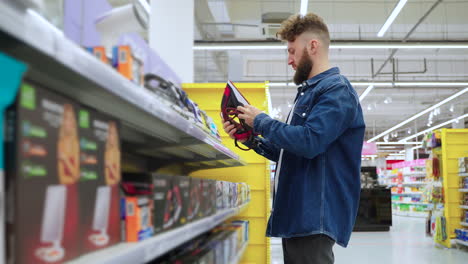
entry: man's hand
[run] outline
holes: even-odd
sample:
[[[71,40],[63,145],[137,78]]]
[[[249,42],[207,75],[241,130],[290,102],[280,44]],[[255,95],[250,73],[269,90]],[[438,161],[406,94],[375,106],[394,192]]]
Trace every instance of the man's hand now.
[[[238,114],[238,118],[240,119],[244,119],[246,124],[253,128],[254,124],[254,120],[256,116],[262,113],[260,110],[250,105],[245,105],[244,107],[240,106],[236,107],[238,108],[236,109],[244,114]]]
[[[225,121],[223,124],[223,128],[225,132],[229,135],[231,139],[235,139],[234,134],[235,134],[237,130],[234,125],[229,122],[230,121]],[[247,139],[242,139],[244,140],[238,140],[239,142],[243,143],[247,141]],[[224,119],[223,120],[224,122]]]

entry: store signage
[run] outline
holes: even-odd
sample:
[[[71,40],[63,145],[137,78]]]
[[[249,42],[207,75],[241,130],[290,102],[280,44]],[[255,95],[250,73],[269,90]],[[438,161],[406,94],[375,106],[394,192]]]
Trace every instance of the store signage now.
[[[362,150],[362,155],[373,155],[377,154],[377,147],[376,143],[370,142],[364,142]]]
[[[425,167],[426,161],[426,159],[418,159],[416,160],[399,162],[399,163],[392,164],[392,169],[398,169],[408,167]]]

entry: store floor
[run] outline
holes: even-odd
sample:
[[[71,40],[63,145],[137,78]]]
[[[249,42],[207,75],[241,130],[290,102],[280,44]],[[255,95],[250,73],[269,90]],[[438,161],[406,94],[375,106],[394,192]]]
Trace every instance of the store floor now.
[[[335,260],[335,264],[397,264],[457,264],[468,263],[468,250],[450,249],[440,249],[435,247],[432,238],[425,237],[425,222],[424,218],[414,218],[398,216],[393,216],[393,226],[389,232],[359,232],[353,233],[347,249],[336,245],[334,246]],[[272,239],[272,264],[282,264],[283,260],[281,243],[281,239]]]

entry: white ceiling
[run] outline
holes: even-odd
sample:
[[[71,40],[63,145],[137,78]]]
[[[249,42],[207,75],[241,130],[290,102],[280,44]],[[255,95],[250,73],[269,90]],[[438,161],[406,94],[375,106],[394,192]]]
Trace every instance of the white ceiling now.
[[[364,1],[340,0],[338,1],[309,1],[309,10],[323,17],[330,30],[332,41],[351,41],[356,43],[378,41],[401,41],[436,1],[409,0],[404,8],[383,38],[377,38],[377,33],[398,1],[372,0]],[[196,29],[195,34],[197,42],[248,41],[266,41],[268,37],[262,34],[261,15],[268,12],[283,12],[298,13],[301,1],[260,0],[195,0]],[[282,50],[244,50],[240,51],[195,51],[195,82],[223,82],[230,77],[236,81],[260,82],[266,80],[272,82],[290,82],[295,72],[286,64],[286,52]],[[377,87],[363,100],[362,104],[368,129],[366,137],[367,139],[397,124],[420,111],[425,109],[465,87]],[[402,73],[395,76],[396,81],[423,81],[468,82],[468,49],[453,50],[445,49],[408,49],[396,51],[396,71]],[[418,41],[447,42],[456,41],[468,44],[468,1],[446,0],[437,5],[427,17],[409,37],[407,41]],[[332,49],[330,53],[331,65],[340,67],[342,73],[352,81],[392,81],[392,74],[381,74],[372,79],[371,58],[376,69],[390,56],[391,50],[376,50]],[[270,87],[273,107],[279,119],[284,118],[289,110],[288,106],[295,97],[296,87]],[[441,114],[433,117],[434,125],[468,112],[468,92],[454,101],[441,108]],[[429,114],[417,119],[415,123],[401,128],[398,139],[426,128]],[[360,94],[365,90],[366,86],[355,86],[356,91]],[[392,72],[392,66],[389,62],[382,72]],[[427,62],[427,70],[423,73],[413,73],[424,71],[424,58]],[[384,103],[385,99],[391,103]]]

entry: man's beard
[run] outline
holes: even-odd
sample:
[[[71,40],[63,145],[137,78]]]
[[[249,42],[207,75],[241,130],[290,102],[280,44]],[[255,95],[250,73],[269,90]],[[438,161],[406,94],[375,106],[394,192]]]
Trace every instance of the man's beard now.
[[[308,54],[306,49],[304,47],[304,50],[297,67],[293,80],[296,85],[299,85],[305,81],[309,79],[309,76],[313,66],[313,63]]]

